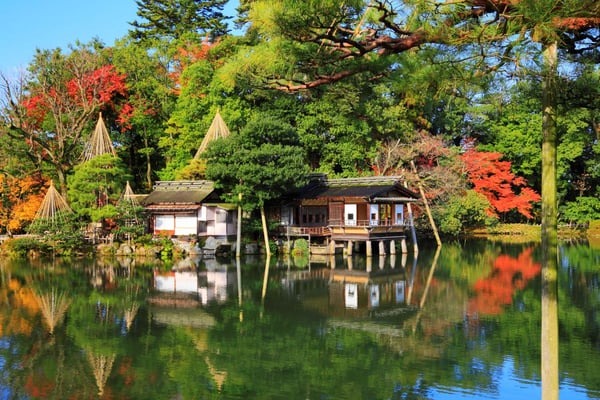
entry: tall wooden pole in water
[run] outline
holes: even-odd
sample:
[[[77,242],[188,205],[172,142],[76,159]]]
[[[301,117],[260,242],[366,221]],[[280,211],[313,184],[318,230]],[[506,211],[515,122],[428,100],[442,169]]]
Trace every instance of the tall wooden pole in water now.
[[[558,268],[557,209],[557,131],[556,118],[557,68],[558,59],[556,42],[543,44],[543,52],[545,73],[543,78],[542,147],[542,290],[541,309],[542,313],[541,336],[541,362],[542,400],[558,400],[559,395],[558,314],[558,290],[557,286]]]

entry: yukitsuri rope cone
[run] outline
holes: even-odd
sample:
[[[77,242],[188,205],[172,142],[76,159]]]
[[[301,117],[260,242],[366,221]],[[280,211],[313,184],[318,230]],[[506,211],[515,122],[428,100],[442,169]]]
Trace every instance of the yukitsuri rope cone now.
[[[132,204],[137,205],[139,204],[131,187],[129,181],[127,181],[125,189],[122,196],[122,200],[128,202]]]
[[[95,129],[84,149],[82,156],[83,162],[88,161],[97,156],[100,155],[109,153],[116,156],[115,150],[107,129],[102,118],[102,114],[100,113]]]
[[[50,226],[54,227],[65,222],[67,217],[73,213],[73,212],[64,199],[54,186],[53,182],[51,182],[47,192],[34,218],[32,225],[34,226],[39,225]]]
[[[200,156],[206,149],[209,143],[216,139],[221,138],[225,138],[229,136],[230,132],[226,124],[221,116],[219,111],[217,110],[216,114],[199,147],[194,157],[197,160]]]

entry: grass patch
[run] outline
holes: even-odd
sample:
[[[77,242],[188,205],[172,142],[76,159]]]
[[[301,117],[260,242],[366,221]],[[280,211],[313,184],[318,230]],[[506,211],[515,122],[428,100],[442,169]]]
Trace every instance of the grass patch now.
[[[541,225],[519,224],[498,224],[493,227],[485,229],[480,229],[469,232],[469,236],[474,237],[484,237],[490,240],[514,243],[518,243],[539,242],[541,239]]]

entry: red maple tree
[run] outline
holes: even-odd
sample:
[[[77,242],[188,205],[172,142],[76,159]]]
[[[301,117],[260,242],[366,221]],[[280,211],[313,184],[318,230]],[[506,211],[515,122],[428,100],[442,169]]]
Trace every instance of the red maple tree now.
[[[21,100],[22,112],[17,113],[18,117],[13,122],[14,128],[10,132],[15,139],[21,139],[28,144],[27,156],[41,168],[42,163],[50,164],[55,170],[61,192],[66,194],[66,177],[74,164],[78,162],[79,148],[92,124],[98,117],[98,112],[114,108],[127,96],[126,76],[118,72],[113,65],[100,65],[90,62],[81,67],[77,63],[66,60],[49,60],[40,58],[37,75],[40,77],[29,87],[27,96]],[[85,60],[86,55],[82,53],[79,57]]]
[[[515,210],[529,220],[533,217],[532,213],[533,203],[541,199],[540,195],[527,185],[527,181],[522,177],[515,176],[511,171],[511,163],[507,161],[501,161],[502,154],[497,152],[482,152],[470,147],[461,157],[464,162],[467,176],[475,191],[485,196],[491,204],[490,215],[496,216],[500,214]]]
[[[186,84],[182,80],[183,71],[192,64],[200,60],[207,60],[209,57],[209,52],[217,43],[212,43],[205,39],[202,43],[187,43],[185,46],[178,48],[177,52],[174,56],[174,63],[172,71],[169,75],[175,86],[173,90],[176,94],[180,94],[181,86]]]

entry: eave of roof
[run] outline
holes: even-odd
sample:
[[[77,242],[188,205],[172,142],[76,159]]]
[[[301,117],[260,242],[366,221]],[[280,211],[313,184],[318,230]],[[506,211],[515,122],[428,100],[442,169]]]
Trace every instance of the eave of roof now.
[[[157,204],[199,204],[209,197],[214,191],[214,184],[210,181],[161,181],[154,184],[154,189],[142,202],[146,207]]]
[[[419,195],[406,188],[400,184],[400,177],[369,177],[365,178],[354,178],[329,180],[325,179],[314,181],[299,190],[298,195],[299,199],[338,198],[361,198],[367,200],[372,200],[376,198],[380,201],[386,197],[391,197],[399,199],[418,199]]]
[[[180,204],[166,203],[164,204],[153,204],[146,206],[146,210],[150,212],[190,212],[199,210],[202,206],[198,204]]]

